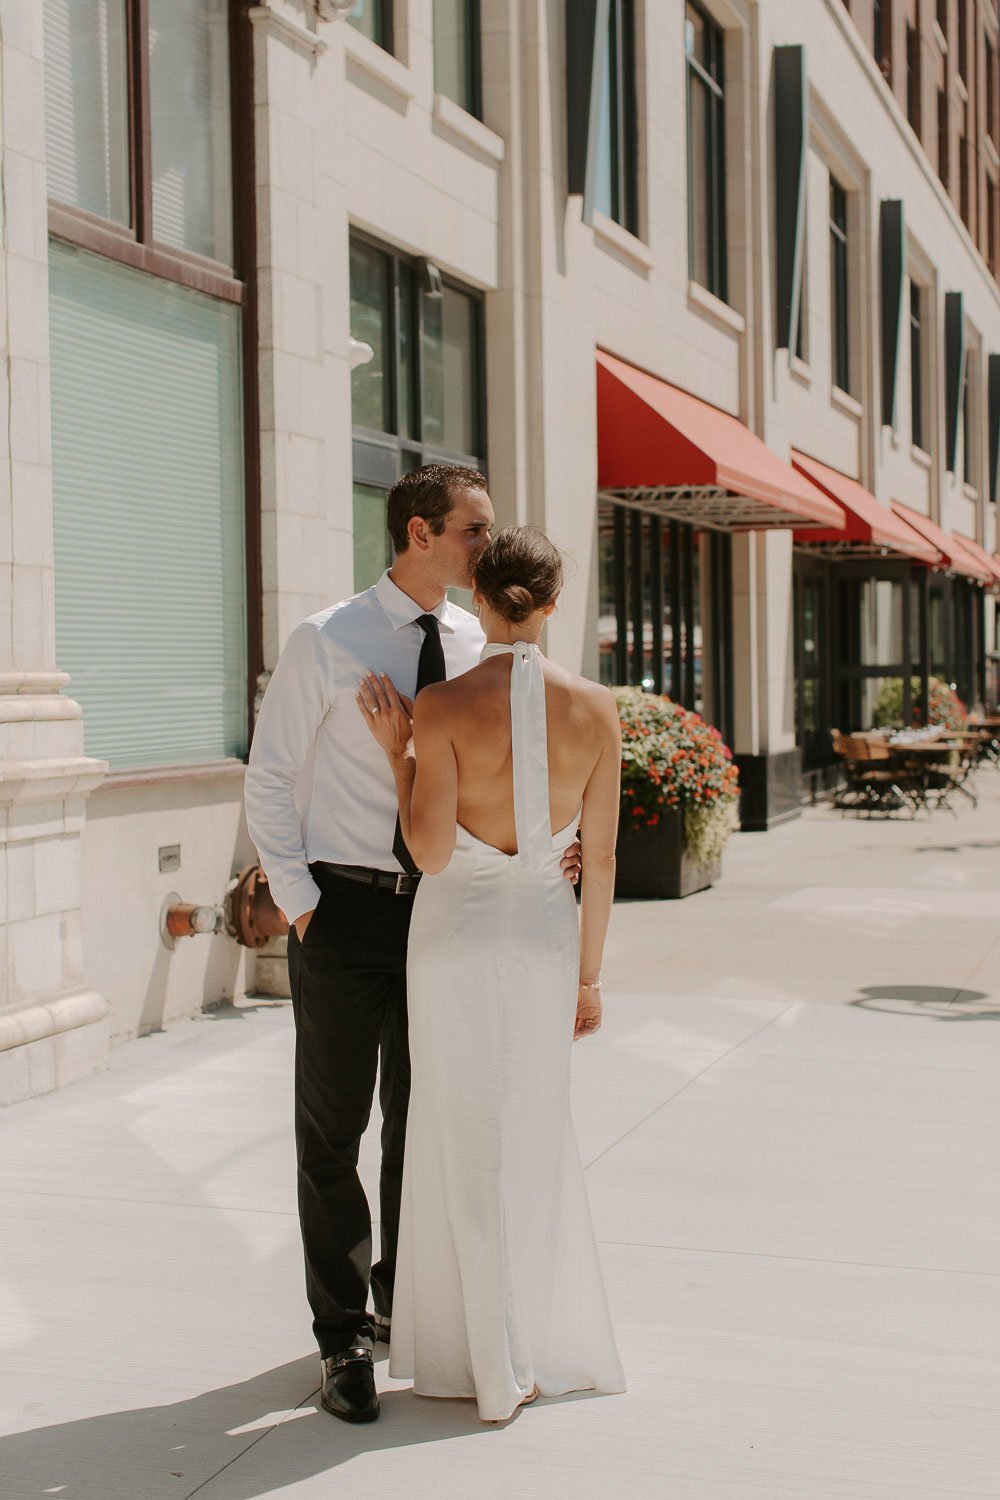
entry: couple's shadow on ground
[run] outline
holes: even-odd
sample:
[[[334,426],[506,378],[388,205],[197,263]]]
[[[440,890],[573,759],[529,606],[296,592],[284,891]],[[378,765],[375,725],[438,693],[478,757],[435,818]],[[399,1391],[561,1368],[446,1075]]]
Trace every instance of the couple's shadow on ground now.
[[[137,1407],[0,1437],[0,1494],[19,1500],[53,1493],[63,1500],[189,1500],[196,1495],[208,1500],[250,1500],[337,1468],[364,1453],[475,1435],[489,1436],[503,1429],[479,1424],[474,1402],[419,1399],[409,1389],[382,1392],[382,1416],[376,1423],[353,1426],[331,1417],[318,1406],[318,1363],[312,1355],[242,1382],[173,1403]],[[61,1369],[54,1363],[52,1379],[87,1383],[84,1371]],[[149,1373],[155,1380],[155,1359]]]

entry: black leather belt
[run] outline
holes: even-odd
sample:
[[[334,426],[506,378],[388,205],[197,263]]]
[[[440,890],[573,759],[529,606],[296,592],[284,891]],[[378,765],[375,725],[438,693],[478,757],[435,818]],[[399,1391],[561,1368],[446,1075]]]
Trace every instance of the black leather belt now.
[[[397,895],[415,896],[421,877],[420,873],[414,874],[401,873],[397,874],[365,867],[324,862],[317,862],[318,869],[332,876],[367,885],[372,889],[388,890]]]

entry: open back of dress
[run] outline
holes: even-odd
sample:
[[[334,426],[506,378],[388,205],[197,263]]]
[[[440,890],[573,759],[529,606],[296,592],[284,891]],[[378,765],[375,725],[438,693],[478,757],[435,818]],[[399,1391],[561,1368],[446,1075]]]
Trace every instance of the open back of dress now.
[[[407,958],[412,1079],[393,1312],[390,1375],[413,1379],[416,1392],[432,1396],[476,1396],[483,1419],[505,1419],[535,1385],[544,1396],[579,1389],[622,1391],[625,1381],[614,1341],[570,1111],[570,1060],[578,978],[578,922],[573,889],[561,874],[560,856],[576,825],[551,833],[544,680],[538,647],[519,642],[510,647],[487,646],[483,656],[506,650],[513,655],[510,689],[516,855],[507,855],[458,827],[455,853],[445,871],[422,880],[415,902]]]

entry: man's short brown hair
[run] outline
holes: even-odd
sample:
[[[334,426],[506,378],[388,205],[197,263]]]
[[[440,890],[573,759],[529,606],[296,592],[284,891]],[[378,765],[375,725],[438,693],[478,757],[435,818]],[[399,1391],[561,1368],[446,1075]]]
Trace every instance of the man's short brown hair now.
[[[431,463],[404,474],[389,490],[387,500],[387,527],[396,555],[405,552],[409,546],[408,523],[412,518],[421,517],[426,521],[434,535],[442,534],[447,516],[453,510],[455,492],[463,490],[487,491],[487,480],[481,472],[462,465]]]

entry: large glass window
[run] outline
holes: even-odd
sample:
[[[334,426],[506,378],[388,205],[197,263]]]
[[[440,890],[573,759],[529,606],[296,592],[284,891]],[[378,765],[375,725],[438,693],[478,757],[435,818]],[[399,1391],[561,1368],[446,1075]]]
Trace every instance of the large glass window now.
[[[638,233],[638,209],[635,58],[633,0],[611,0],[607,44],[605,49],[599,106],[594,192],[594,207],[633,233]]]
[[[886,80],[891,84],[892,64],[892,23],[891,0],[873,0],[873,53],[876,63]]]
[[[46,127],[49,195],[60,201],[124,225],[130,222],[128,119],[125,0],[45,0]]]
[[[480,0],[434,0],[433,16],[434,90],[453,100],[469,113],[479,116],[481,112],[480,87]]]
[[[962,420],[963,466],[963,478],[965,483],[971,486],[976,486],[976,446],[975,397],[976,371],[971,353],[966,353],[963,387]]]
[[[907,119],[919,136],[921,125],[921,56],[919,27],[906,23],[906,103]]]
[[[227,0],[148,0],[148,34],[153,230],[155,240],[230,264],[232,260],[231,161]]]
[[[911,441],[917,447],[923,449],[925,445],[924,428],[924,338],[922,316],[922,294],[920,286],[911,279],[909,300],[910,354],[910,381]]]
[[[725,131],[723,83],[724,39],[722,30],[689,0],[685,15],[685,48],[687,67],[688,210],[689,277],[724,300],[728,297],[727,256],[725,209]]]
[[[56,639],[58,664],[71,675],[73,695],[83,706],[87,751],[122,769],[243,755],[246,748],[246,608],[239,308],[138,272],[54,241],[50,250],[50,300]]]
[[[831,323],[834,385],[846,392],[850,392],[849,305],[849,277],[846,191],[831,175],[830,185]]]
[[[391,52],[393,48],[392,27],[392,0],[355,0],[355,5],[346,18],[349,23],[383,49]]]
[[[937,146],[939,179],[947,189],[950,183],[950,126],[947,94],[945,89],[939,88],[937,92]]]
[[[352,420],[354,431],[354,541],[355,587],[368,587],[390,562],[385,525],[385,492],[404,471],[439,458],[484,468],[483,317],[479,296],[441,277],[436,267],[404,258],[357,236],[350,247],[350,331],[357,357],[352,376]]]

